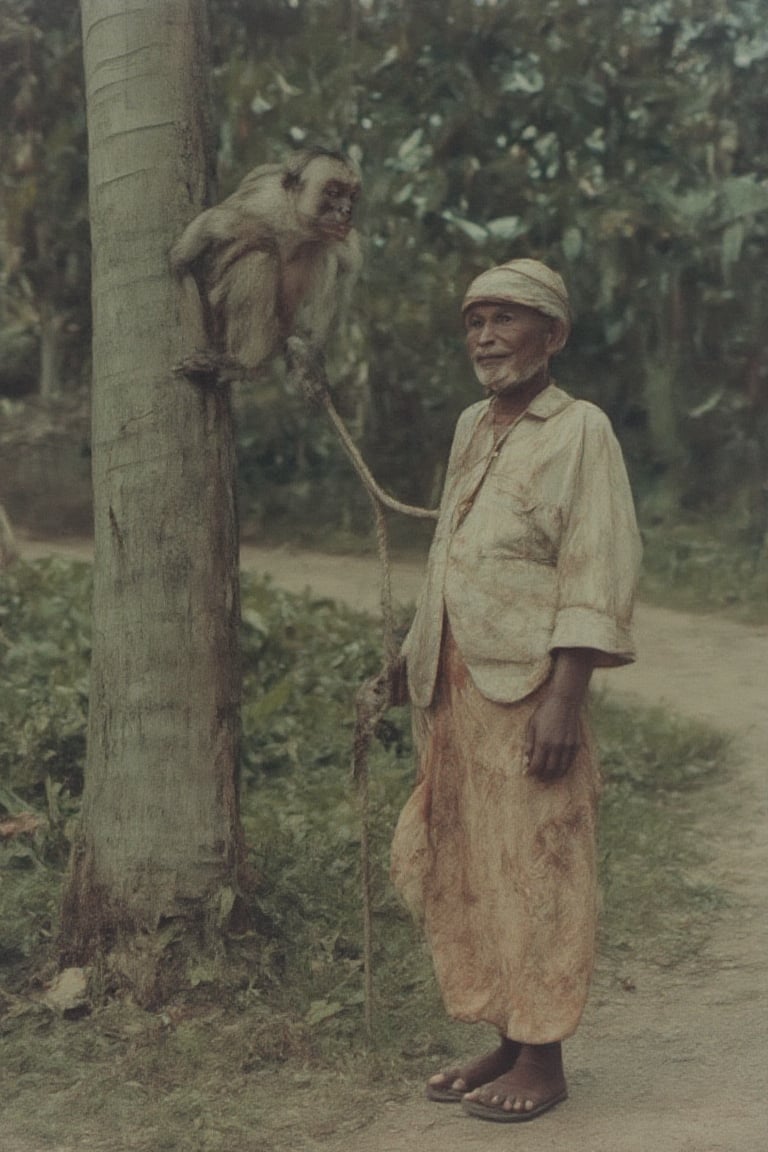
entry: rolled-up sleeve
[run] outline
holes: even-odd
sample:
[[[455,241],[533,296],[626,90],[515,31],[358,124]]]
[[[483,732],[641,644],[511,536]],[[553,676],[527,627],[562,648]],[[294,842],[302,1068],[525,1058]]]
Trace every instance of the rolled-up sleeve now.
[[[569,491],[564,504],[565,519],[557,561],[557,604],[550,649],[585,647],[597,650],[596,666],[607,667],[631,663],[636,657],[631,632],[632,611],[641,555],[641,545],[628,478],[621,451],[607,417],[592,405],[586,405],[580,450],[568,478]]]

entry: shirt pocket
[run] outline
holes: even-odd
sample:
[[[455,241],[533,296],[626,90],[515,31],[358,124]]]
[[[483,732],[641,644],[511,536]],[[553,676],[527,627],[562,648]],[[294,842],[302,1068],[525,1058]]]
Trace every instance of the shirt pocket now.
[[[489,515],[489,531],[482,549],[484,555],[500,558],[507,557],[556,566],[562,527],[562,516],[557,506],[537,498],[530,488],[507,477],[490,475],[486,483],[486,493]]]

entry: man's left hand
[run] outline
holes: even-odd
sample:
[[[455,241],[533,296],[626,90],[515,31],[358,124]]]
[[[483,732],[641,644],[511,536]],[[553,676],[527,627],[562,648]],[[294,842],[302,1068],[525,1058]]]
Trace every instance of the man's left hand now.
[[[531,718],[526,735],[526,774],[546,783],[563,777],[571,768],[580,744],[580,712],[587,690],[595,658],[594,650],[578,648],[562,648],[554,651],[553,671],[545,696]]]
[[[570,769],[577,753],[580,741],[580,702],[550,695],[543,700],[532,716],[528,726],[525,749],[526,765],[526,774],[545,782],[561,779]]]

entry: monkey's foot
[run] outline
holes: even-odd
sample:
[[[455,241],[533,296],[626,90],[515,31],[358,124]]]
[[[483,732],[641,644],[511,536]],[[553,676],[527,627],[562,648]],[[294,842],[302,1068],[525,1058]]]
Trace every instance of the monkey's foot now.
[[[239,362],[221,354],[198,350],[191,356],[186,358],[173,368],[174,375],[186,377],[189,382],[199,387],[212,389],[226,387],[242,376],[243,370]]]

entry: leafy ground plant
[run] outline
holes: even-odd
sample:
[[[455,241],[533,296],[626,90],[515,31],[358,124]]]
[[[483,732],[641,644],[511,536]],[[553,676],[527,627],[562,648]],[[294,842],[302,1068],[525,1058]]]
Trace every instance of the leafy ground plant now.
[[[2,703],[17,720],[0,735],[0,825],[31,819],[35,825],[0,842],[0,1084],[7,1132],[22,1133],[40,1149],[68,1138],[82,1150],[112,1150],[118,1129],[128,1149],[280,1151],[340,1129],[351,1128],[383,1098],[397,1098],[437,1064],[478,1043],[477,1035],[445,1021],[425,950],[387,881],[388,843],[413,777],[407,710],[392,711],[371,759],[371,826],[375,936],[375,1036],[372,1044],[363,1028],[358,805],[350,780],[351,702],[356,685],[379,665],[378,629],[369,618],[327,602],[286,595],[260,580],[247,580],[244,590],[243,650],[245,671],[243,817],[258,883],[247,929],[226,939],[218,969],[191,973],[188,992],[156,1014],[141,1012],[126,1001],[93,1003],[72,1018],[47,1007],[42,994],[50,975],[60,882],[82,777],[87,689],[89,571],[83,564],[48,562],[19,566],[0,589]],[[691,831],[699,793],[716,767],[721,773],[728,747],[721,736],[656,711],[619,708],[598,698],[595,713],[606,777],[602,819],[602,879],[605,901],[602,945],[604,974],[643,961],[670,965],[688,958],[703,939],[719,894],[700,879],[706,860]]]
[[[722,613],[749,623],[765,623],[768,617],[768,547],[764,540],[759,546],[748,541],[742,527],[717,519],[706,522],[668,524],[655,527],[646,526],[643,531],[644,558],[641,590],[644,598],[664,606],[697,613],[708,612]]]

